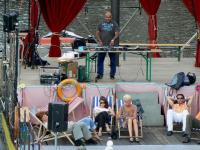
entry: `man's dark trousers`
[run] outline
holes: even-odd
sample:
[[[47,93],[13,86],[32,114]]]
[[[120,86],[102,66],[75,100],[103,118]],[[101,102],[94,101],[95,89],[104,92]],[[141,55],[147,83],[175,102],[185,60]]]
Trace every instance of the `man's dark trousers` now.
[[[107,53],[98,53],[97,68],[97,74],[103,77],[104,71],[104,62],[106,54]],[[110,58],[110,76],[115,76],[116,70],[116,54],[114,53],[108,53],[108,54]]]

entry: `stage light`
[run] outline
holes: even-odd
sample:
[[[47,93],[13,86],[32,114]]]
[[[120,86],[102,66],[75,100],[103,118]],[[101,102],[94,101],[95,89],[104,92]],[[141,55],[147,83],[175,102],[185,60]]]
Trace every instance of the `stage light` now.
[[[18,13],[16,12],[12,12],[8,14],[4,14],[3,17],[3,31],[6,32],[10,32],[15,30],[16,24],[18,22],[17,17],[18,17]]]

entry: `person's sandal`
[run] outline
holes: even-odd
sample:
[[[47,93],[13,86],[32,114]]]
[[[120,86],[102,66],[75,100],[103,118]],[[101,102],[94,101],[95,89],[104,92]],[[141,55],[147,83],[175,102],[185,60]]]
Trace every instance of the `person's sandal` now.
[[[133,136],[132,138],[131,136],[129,140],[132,144],[134,141]]]
[[[135,140],[135,142],[139,143],[140,141],[138,137],[136,137]]]

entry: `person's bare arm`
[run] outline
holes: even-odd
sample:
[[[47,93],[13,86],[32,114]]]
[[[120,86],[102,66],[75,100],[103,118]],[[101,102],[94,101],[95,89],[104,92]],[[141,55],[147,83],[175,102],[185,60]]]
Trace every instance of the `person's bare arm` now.
[[[103,46],[103,44],[100,37],[100,31],[98,29],[96,32],[97,43],[98,41],[99,46]]]
[[[189,99],[187,105],[190,107],[192,103],[193,97],[194,96],[189,96],[188,99]]]
[[[119,36],[119,32],[117,32],[119,31],[115,32],[115,35],[113,39],[111,39],[115,41]]]
[[[167,99],[169,105],[172,106],[174,105],[173,98],[170,96],[168,96]]]
[[[136,119],[137,117],[137,107],[138,106],[134,105],[134,113],[133,115]]]
[[[109,111],[112,116],[115,116],[115,114],[112,108],[110,107],[109,106]]]
[[[122,108],[120,107],[118,112],[116,116],[116,117],[118,120],[121,116],[122,112]]]
[[[115,32],[115,36],[113,38],[110,43],[110,46],[113,46],[115,41],[119,36],[119,32],[117,32],[119,31]]]

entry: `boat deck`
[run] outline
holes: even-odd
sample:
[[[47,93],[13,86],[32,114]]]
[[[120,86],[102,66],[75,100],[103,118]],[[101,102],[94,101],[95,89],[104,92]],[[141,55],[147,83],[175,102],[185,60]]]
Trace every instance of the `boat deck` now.
[[[145,150],[154,149],[154,150],[158,149],[171,150],[171,149],[176,150],[180,149],[184,150],[188,149],[195,150],[199,149],[198,141],[196,140],[191,140],[191,142],[187,144],[183,144],[182,142],[183,138],[181,134],[182,133],[175,133],[171,136],[166,136],[166,128],[164,127],[143,127],[144,131],[143,130],[144,136],[142,139],[141,138],[139,143],[130,143],[128,138],[124,138],[113,140],[112,140],[114,145],[114,149],[120,150],[125,148],[127,150],[135,149],[138,150],[140,149]],[[106,145],[106,141],[107,142],[109,138],[110,140],[109,135],[104,134],[102,138],[102,141],[98,141],[98,145],[92,145],[86,146],[87,150],[94,150],[92,149],[100,150],[105,149]],[[61,150],[63,148],[72,149],[78,149],[77,147],[71,146],[69,142],[64,138],[58,140],[58,144]],[[50,142],[42,144],[42,149],[46,150],[46,149],[50,150],[54,148],[54,141],[50,141]]]
[[[133,149],[133,148],[137,150],[141,149],[145,150],[154,149],[162,149],[166,150],[170,149],[190,149],[195,150],[199,149],[199,145],[197,145],[197,141],[193,140],[188,144],[183,144],[182,142],[183,138],[180,133],[175,133],[171,136],[166,136],[166,127],[144,127],[143,130],[144,137],[140,141],[140,143],[130,143],[128,139],[121,139],[113,140],[114,144],[114,149],[121,149],[126,148],[126,150]],[[125,62],[120,56],[120,64],[117,68],[116,76],[114,81],[109,78],[109,60],[110,59],[106,58],[105,63],[105,73],[104,78],[97,83],[94,82],[95,76],[96,76],[94,64],[91,68],[91,82],[88,82],[88,84],[114,84],[117,82],[149,82],[145,80],[145,62],[142,57],[137,56],[133,55],[127,55]],[[200,76],[200,69],[195,67],[194,68],[195,58],[181,58],[181,62],[178,62],[177,58],[156,58],[152,60],[152,82],[163,84],[170,81],[170,80],[175,73],[183,71],[184,73],[190,72],[194,72],[197,77],[197,82],[199,82]],[[39,75],[40,73],[39,69],[32,69],[27,67],[26,70],[22,65],[20,72],[20,83],[24,83],[27,85],[40,85]],[[109,138],[109,135],[104,135],[103,140],[99,142],[97,146],[88,146],[85,148],[93,150],[94,149],[99,150],[105,149],[106,142]],[[58,140],[59,149],[77,149],[77,147],[72,147],[65,138]],[[55,149],[54,145],[54,141],[50,141],[50,142],[42,144],[42,149],[47,150],[45,149],[51,150]],[[45,57],[44,57],[51,65],[49,66],[58,66],[57,60]],[[79,65],[85,65],[85,59],[77,59]]]

